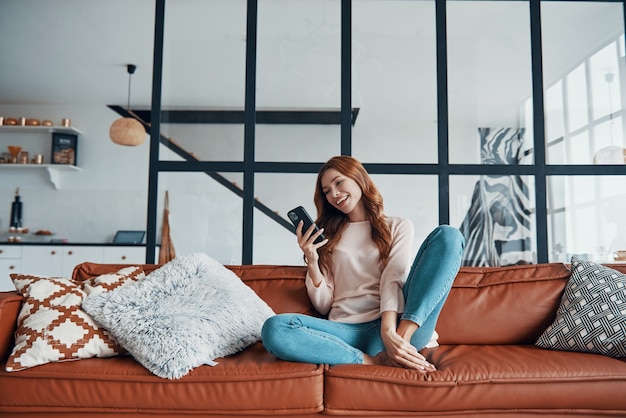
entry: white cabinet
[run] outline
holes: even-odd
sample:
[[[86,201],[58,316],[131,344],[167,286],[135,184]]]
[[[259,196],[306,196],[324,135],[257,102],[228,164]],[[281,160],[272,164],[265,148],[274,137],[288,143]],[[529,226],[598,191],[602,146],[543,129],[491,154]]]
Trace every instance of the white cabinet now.
[[[146,251],[145,247],[124,247],[112,246],[110,247],[104,247],[104,252],[103,263],[110,264],[145,264]]]
[[[54,246],[23,246],[22,251],[22,265],[19,273],[40,276],[61,276],[62,264],[61,254],[59,251],[60,247]]]
[[[21,273],[44,276],[71,277],[72,271],[76,265],[86,261],[95,262],[100,262],[103,258],[103,247],[97,246],[38,246],[23,246],[22,253]]]
[[[15,288],[9,274],[17,273],[20,271],[21,265],[22,246],[8,245],[4,246],[0,244],[0,291],[14,291]]]
[[[13,273],[27,274],[48,277],[61,277],[70,278],[76,265],[85,262],[112,264],[145,264],[146,248],[142,246],[109,246],[87,245],[0,245],[0,291],[15,290],[9,275]]]
[[[94,262],[98,263],[102,262],[103,254],[103,248],[96,246],[64,246],[59,249],[62,251],[62,273],[63,277],[71,277],[73,271],[76,265],[85,262]]]

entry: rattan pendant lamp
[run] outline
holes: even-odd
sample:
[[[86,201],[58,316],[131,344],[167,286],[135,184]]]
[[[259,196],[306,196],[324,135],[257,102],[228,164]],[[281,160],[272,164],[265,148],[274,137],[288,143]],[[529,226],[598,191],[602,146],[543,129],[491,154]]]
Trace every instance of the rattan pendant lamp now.
[[[143,144],[147,135],[144,127],[137,119],[129,117],[124,117],[114,121],[110,128],[109,134],[112,141],[117,144],[127,146],[137,146]],[[127,71],[129,75],[127,111],[130,111],[131,78],[136,69],[136,66],[132,64],[127,64]]]

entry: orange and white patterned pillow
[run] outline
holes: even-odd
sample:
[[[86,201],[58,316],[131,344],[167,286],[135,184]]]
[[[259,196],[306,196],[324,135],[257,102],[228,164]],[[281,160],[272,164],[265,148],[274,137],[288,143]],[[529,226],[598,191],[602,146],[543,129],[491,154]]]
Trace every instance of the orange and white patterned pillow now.
[[[25,298],[18,318],[15,345],[6,365],[6,371],[17,371],[47,363],[97,357],[108,357],[118,355],[125,352],[106,330],[99,327],[91,317],[81,309],[82,301],[87,295],[103,293],[145,278],[145,274],[140,266],[125,267],[117,272],[94,277],[81,282],[65,278],[44,277],[16,274],[11,275],[15,287]]]

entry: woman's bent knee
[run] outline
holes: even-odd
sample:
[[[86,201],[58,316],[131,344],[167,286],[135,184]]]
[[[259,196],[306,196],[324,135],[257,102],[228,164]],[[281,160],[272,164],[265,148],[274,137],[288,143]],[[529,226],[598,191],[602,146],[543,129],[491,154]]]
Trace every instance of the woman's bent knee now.
[[[263,325],[261,332],[261,336],[262,342],[266,349],[271,353],[273,352],[273,348],[278,339],[277,333],[277,329],[279,326],[279,322],[275,319],[279,316],[275,315],[267,319]]]
[[[289,326],[293,315],[289,314],[278,314],[267,319],[264,324],[261,331],[261,336],[262,342],[266,349],[271,353],[276,353],[281,346],[285,343],[285,339],[288,338],[285,331],[292,327]]]
[[[462,250],[465,244],[465,239],[461,232],[457,228],[447,225],[439,225],[436,229],[436,234],[441,241],[449,248],[456,248]]]

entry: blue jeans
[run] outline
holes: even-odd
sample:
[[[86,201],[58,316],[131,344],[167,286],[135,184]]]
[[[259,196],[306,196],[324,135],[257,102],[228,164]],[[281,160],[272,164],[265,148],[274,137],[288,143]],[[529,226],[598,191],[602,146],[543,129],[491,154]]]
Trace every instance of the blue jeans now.
[[[262,330],[262,338],[265,348],[271,353],[282,360],[322,364],[363,364],[364,353],[373,356],[385,349],[380,335],[381,318],[366,323],[352,324],[342,323],[300,314],[280,314],[267,319]],[[460,266],[464,245],[464,238],[457,229],[446,225],[440,225],[428,236],[418,251],[403,288],[405,307],[400,319],[405,319],[416,323],[420,326],[411,337],[411,344],[420,350],[430,341],[438,318]]]

